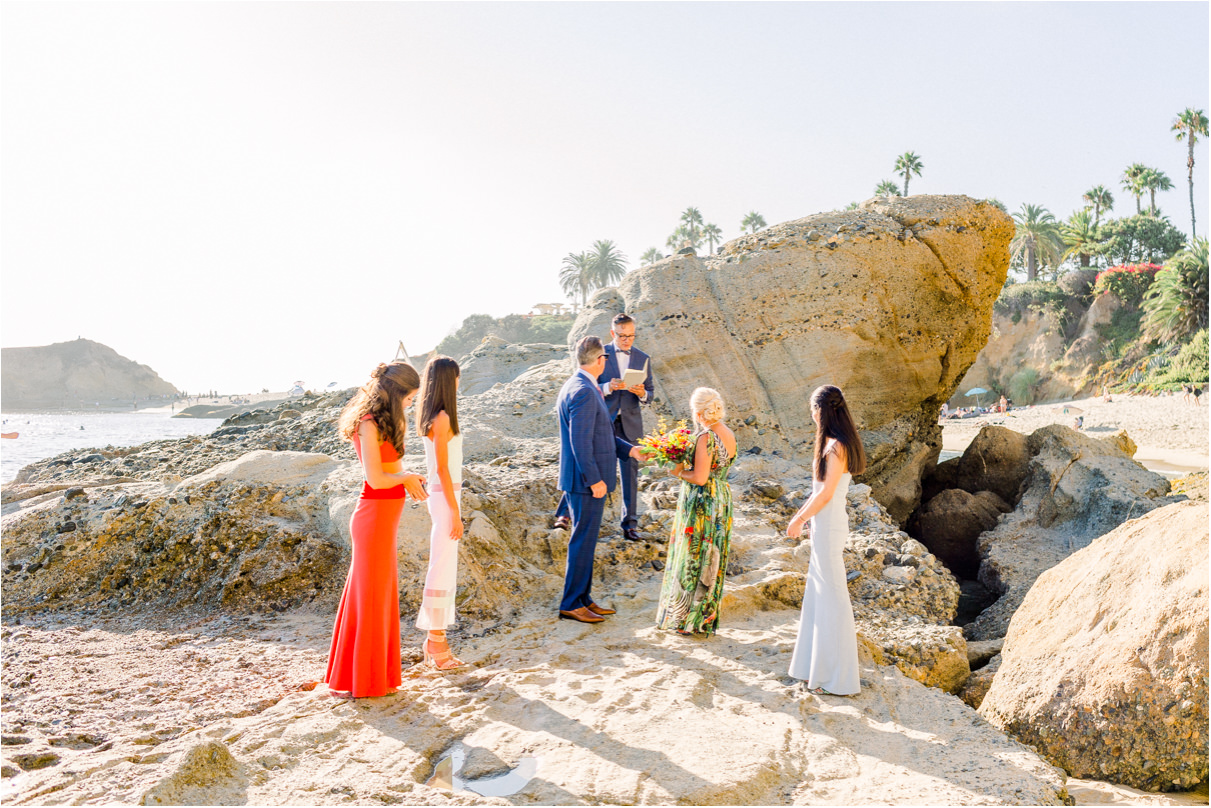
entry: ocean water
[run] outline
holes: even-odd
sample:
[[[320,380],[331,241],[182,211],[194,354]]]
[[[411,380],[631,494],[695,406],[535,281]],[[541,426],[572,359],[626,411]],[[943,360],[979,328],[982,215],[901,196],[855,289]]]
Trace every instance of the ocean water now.
[[[135,446],[149,441],[209,433],[222,423],[222,419],[173,419],[168,412],[132,412],[126,413],[64,412],[60,413],[3,413],[2,432],[19,432],[19,438],[0,440],[0,482],[10,482],[23,466],[68,451],[94,448]]]

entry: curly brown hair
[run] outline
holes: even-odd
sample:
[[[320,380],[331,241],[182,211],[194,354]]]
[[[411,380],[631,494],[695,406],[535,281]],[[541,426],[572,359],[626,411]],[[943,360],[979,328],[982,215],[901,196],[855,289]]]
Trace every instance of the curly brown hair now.
[[[358,440],[357,434],[362,418],[367,414],[371,415],[378,429],[381,442],[391,443],[401,457],[405,454],[404,444],[407,428],[404,399],[420,387],[420,378],[414,367],[404,362],[393,362],[389,364],[379,364],[372,373],[370,381],[360,389],[343,409],[339,422],[339,432],[342,437],[353,442]]]

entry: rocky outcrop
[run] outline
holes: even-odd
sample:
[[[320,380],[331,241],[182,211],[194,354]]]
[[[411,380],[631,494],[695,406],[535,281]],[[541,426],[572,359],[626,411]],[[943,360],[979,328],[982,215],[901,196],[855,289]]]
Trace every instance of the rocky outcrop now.
[[[1117,441],[1094,439],[1064,426],[1054,425],[1038,429],[1028,437],[1029,461],[1019,503],[1014,511],[1001,517],[995,528],[980,535],[977,546],[982,560],[978,579],[1001,597],[966,628],[969,639],[986,640],[1004,636],[1011,617],[1038,576],[1106,532],[1167,502],[1168,484],[1164,477],[1149,471],[1126,454]]]
[[[1103,779],[1149,790],[1188,789],[1208,777],[1208,530],[1206,506],[1186,502],[1169,505],[1120,526],[1041,575],[1013,617],[1004,645],[1002,664],[979,712],[1077,777]]]
[[[960,460],[957,472],[958,487],[973,493],[985,491],[994,493],[1000,500],[1012,506],[1017,503],[1021,485],[1026,475],[1030,452],[1026,435],[997,425],[990,425],[984,427],[966,448]]]
[[[535,344],[525,345],[511,344],[496,336],[489,336],[460,361],[460,395],[471,396],[485,391],[499,383],[508,383],[533,366],[562,359],[569,374],[574,367],[568,351],[563,345],[545,344]]]
[[[724,395],[743,450],[755,448],[800,460],[810,456],[814,432],[807,399],[815,385],[833,383],[845,390],[868,452],[868,471],[861,478],[901,525],[918,503],[922,471],[936,460],[942,438],[936,415],[988,338],[992,305],[1006,276],[1012,220],[993,206],[964,197],[918,197],[891,200],[877,197],[853,211],[817,215],[778,225],[727,243],[712,257],[676,256],[627,274],[617,290],[619,301],[600,294],[580,316],[569,337],[571,343],[587,333],[604,334],[606,316],[623,308],[635,318],[641,346],[651,352],[658,397],[669,412],[685,418],[689,394],[700,385],[713,386]]]
[[[175,396],[179,393],[174,386],[160,378],[151,368],[121,356],[109,346],[80,338],[74,341],[36,347],[4,348],[0,352],[0,398],[6,411],[26,409],[51,409],[100,405],[111,406],[117,401],[129,407],[133,401]]]
[[[909,521],[908,531],[916,536],[956,574],[966,578],[974,578],[978,572],[980,557],[977,548],[977,540],[980,534],[995,527],[1000,516],[1013,509],[999,497],[990,491],[979,491],[973,494],[961,489],[947,489],[923,504]]]

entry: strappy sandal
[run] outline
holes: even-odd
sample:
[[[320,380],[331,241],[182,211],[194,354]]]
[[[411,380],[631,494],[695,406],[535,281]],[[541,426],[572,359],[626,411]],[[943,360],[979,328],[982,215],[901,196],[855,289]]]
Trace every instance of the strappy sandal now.
[[[809,688],[807,692],[818,696],[822,696],[826,695],[831,696],[837,696],[837,694],[832,693],[821,687],[815,688]]]
[[[424,665],[429,665],[442,672],[454,670],[465,666],[464,662],[455,657],[450,650],[448,643],[443,633],[442,639],[444,647],[444,651],[431,652],[429,648],[430,643],[437,643],[427,637],[422,647]]]

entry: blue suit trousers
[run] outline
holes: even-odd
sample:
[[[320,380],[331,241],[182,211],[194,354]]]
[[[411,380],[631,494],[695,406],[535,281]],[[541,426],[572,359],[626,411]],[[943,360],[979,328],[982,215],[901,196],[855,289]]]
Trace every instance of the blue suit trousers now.
[[[578,493],[570,492],[565,494],[570,506],[573,528],[569,541],[565,579],[565,586],[560,610],[569,611],[590,605],[593,601],[590,593],[595,551],[604,509],[605,498],[594,498],[590,492]]]

